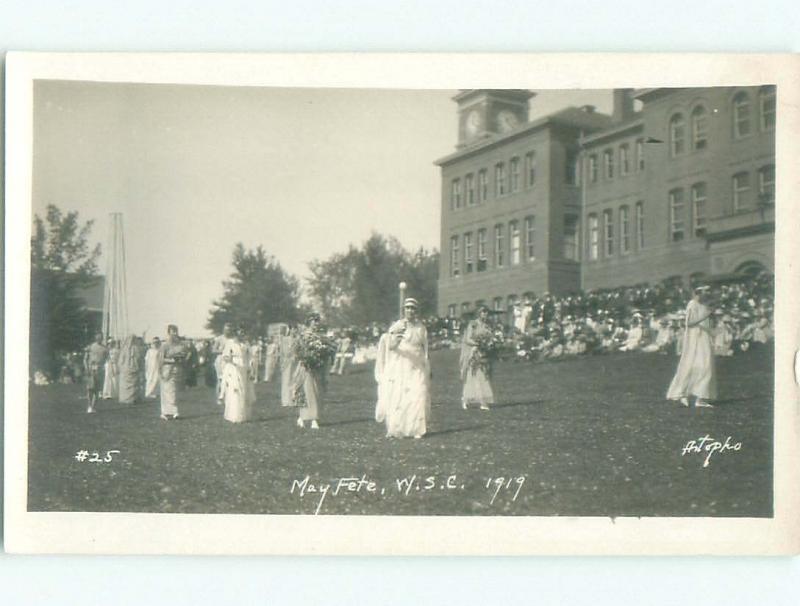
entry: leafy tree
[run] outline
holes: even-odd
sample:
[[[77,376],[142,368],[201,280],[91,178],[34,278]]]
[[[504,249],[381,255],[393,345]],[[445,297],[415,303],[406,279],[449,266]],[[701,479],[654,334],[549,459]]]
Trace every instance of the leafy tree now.
[[[39,369],[53,376],[57,369],[57,360],[60,354],[76,350],[85,344],[90,338],[89,321],[81,291],[92,286],[97,279],[97,261],[101,251],[99,243],[92,249],[89,242],[93,221],[81,223],[77,211],[64,213],[56,206],[48,205],[44,219],[35,214],[31,242],[30,367],[32,371]]]
[[[296,278],[288,274],[272,256],[267,255],[261,246],[253,250],[246,250],[242,243],[236,243],[232,257],[233,271],[229,279],[223,282],[224,293],[221,299],[214,302],[206,326],[216,334],[221,333],[224,323],[229,322],[238,327],[242,327],[249,336],[255,337],[265,336],[269,324],[280,322],[296,322],[303,313],[299,301],[299,283]]]
[[[396,238],[372,234],[359,250],[351,246],[347,253],[338,253],[323,261],[313,261],[309,266],[312,275],[308,280],[309,292],[315,304],[323,313],[329,323],[341,325],[358,325],[370,322],[389,322],[398,316],[398,284],[404,280],[408,286],[407,294],[419,299],[422,314],[434,314],[436,309],[436,285],[438,273],[438,253],[420,249],[413,254],[404,249]]]

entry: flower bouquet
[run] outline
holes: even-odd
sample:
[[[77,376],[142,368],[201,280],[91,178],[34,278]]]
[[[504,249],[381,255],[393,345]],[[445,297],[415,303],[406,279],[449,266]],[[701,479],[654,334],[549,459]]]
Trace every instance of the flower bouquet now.
[[[308,332],[300,334],[295,340],[293,346],[295,358],[307,370],[312,372],[317,371],[332,363],[338,348],[337,343],[333,340],[322,334],[315,332]]]
[[[491,370],[492,364],[499,356],[505,345],[503,339],[494,333],[479,333],[473,337],[475,347],[470,362],[470,367],[474,370],[482,369],[488,374]]]

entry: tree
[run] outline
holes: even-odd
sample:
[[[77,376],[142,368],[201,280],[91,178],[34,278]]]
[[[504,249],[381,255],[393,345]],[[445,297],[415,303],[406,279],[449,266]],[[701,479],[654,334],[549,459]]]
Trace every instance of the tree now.
[[[371,322],[387,323],[398,316],[398,284],[404,280],[408,286],[407,294],[419,300],[421,314],[434,314],[436,309],[436,285],[438,273],[438,253],[420,248],[414,255],[404,249],[397,239],[373,233],[359,250],[351,246],[346,254],[338,253],[323,261],[313,261],[309,266],[311,273],[308,283],[310,295],[329,323],[341,325],[361,325]]]
[[[80,222],[78,213],[73,211],[65,214],[56,206],[48,205],[44,219],[35,214],[31,244],[30,366],[32,372],[38,369],[52,375],[56,372],[58,356],[77,349],[85,344],[90,337],[88,333],[88,317],[80,291],[91,287],[97,278],[97,262],[101,251],[99,243],[92,249],[88,243],[94,221]]]
[[[288,274],[272,256],[267,255],[261,246],[253,250],[246,250],[242,243],[236,243],[232,257],[233,271],[229,279],[223,282],[224,293],[221,299],[214,302],[206,326],[216,334],[221,334],[224,323],[229,322],[235,326],[243,328],[249,337],[261,337],[266,335],[268,325],[272,323],[297,321],[303,312],[299,302],[299,283],[296,278]]]

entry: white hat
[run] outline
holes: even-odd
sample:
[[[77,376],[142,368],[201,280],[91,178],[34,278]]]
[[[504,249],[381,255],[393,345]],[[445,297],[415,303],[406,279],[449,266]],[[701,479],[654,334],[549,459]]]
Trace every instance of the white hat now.
[[[404,308],[410,307],[417,308],[418,308],[418,301],[414,298],[409,297],[405,299],[404,304]]]

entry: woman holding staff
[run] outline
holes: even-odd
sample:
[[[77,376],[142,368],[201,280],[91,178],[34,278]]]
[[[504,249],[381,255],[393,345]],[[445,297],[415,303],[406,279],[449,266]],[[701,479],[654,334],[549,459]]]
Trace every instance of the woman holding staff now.
[[[418,302],[412,298],[406,298],[403,307],[404,318],[394,323],[387,334],[388,355],[381,376],[380,408],[385,418],[388,437],[413,437],[419,439],[427,432],[427,423],[430,416],[431,401],[430,392],[430,366],[428,358],[428,344],[426,327],[418,318]]]

